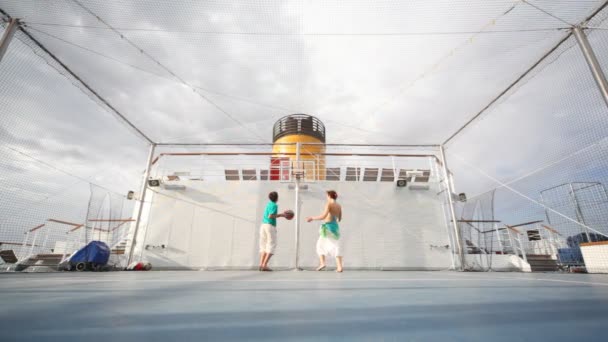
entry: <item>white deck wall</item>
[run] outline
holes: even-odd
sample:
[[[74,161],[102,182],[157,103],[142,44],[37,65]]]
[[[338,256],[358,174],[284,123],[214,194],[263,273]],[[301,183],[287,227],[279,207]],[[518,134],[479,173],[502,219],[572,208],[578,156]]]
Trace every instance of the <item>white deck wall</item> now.
[[[299,268],[314,268],[317,264],[315,245],[318,234],[319,222],[305,223],[305,216],[319,215],[325,202],[325,190],[337,190],[344,213],[341,229],[345,266],[349,268],[368,269],[413,269],[430,270],[449,269],[452,263],[449,249],[441,246],[449,245],[439,192],[435,183],[429,190],[412,190],[408,188],[397,188],[393,182],[318,182],[308,185],[309,189],[301,192],[301,226],[299,256]],[[251,181],[216,182],[192,181],[180,181],[186,190],[168,190],[158,187],[146,197],[146,202],[150,202],[151,210],[144,212],[138,240],[152,247],[144,250],[143,257],[154,264],[155,268],[183,267],[209,269],[244,269],[257,267],[259,228],[268,193],[276,190],[279,194],[279,210],[295,209],[294,190],[288,189],[288,184],[277,182]],[[295,220],[278,219],[278,247],[270,266],[279,269],[295,268]],[[141,252],[142,243],[137,243],[136,256]]]

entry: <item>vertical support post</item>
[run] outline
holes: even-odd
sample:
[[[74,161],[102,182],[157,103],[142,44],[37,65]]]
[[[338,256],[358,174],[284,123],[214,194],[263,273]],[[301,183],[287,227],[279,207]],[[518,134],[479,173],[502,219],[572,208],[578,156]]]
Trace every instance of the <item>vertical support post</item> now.
[[[395,184],[398,180],[398,177],[396,165],[395,158],[394,156],[391,156],[392,167],[393,169],[394,182]],[[381,171],[380,174],[382,173]],[[382,175],[381,176],[382,178]]]
[[[526,263],[528,262],[527,259],[527,252],[524,248],[524,247],[523,243],[521,239],[521,234],[518,233],[517,236],[518,242],[520,246],[520,250],[523,258]]]
[[[605,75],[591,46],[582,28],[577,26],[573,28],[573,32],[585,58],[586,61],[595,80],[599,90],[608,107],[608,82]]]
[[[572,183],[569,183],[570,192],[574,207],[577,218],[577,221],[583,225],[583,230],[587,238],[587,242],[592,242],[590,238],[590,235],[583,217],[582,212],[582,211],[578,202]]]
[[[460,270],[464,272],[465,266],[465,259],[460,236],[460,231],[458,225],[455,209],[452,197],[453,191],[452,184],[449,179],[449,171],[445,155],[444,146],[440,144],[439,148],[441,157],[443,173],[444,173],[444,180],[446,187],[448,202],[450,213],[452,220],[455,237],[455,242],[457,250],[459,254]]]
[[[45,237],[42,244],[42,247],[45,248],[48,241],[49,233],[49,229],[50,231],[49,227],[45,227]]]
[[[498,229],[498,225],[495,223],[493,223],[493,227],[496,234],[499,245],[500,250],[503,255],[505,254],[505,249],[502,240],[500,232]]]
[[[299,250],[300,216],[300,201],[299,197],[300,183],[300,176],[298,172],[295,176],[295,238],[295,270],[299,270]],[[299,170],[300,168],[300,160],[301,146],[301,142],[296,142],[296,165]]]
[[[63,263],[65,260],[67,252],[67,249],[69,245],[72,245],[70,239],[71,238],[70,231],[69,231],[65,233],[66,235],[65,243],[64,246],[62,256],[60,263]]]
[[[545,216],[547,220],[547,223],[550,225],[553,223],[551,222],[549,212],[546,205],[545,204],[542,190],[540,193],[540,201],[544,208]]]
[[[20,256],[19,258],[20,260],[24,258],[26,256],[26,252],[27,242],[29,238],[29,229],[25,234],[24,241],[20,252]]]
[[[142,183],[140,200],[138,212],[135,224],[135,226],[128,257],[127,264],[128,265],[132,262],[133,254],[136,243],[137,236],[140,225],[143,209],[145,201],[145,197],[147,190],[147,184],[150,174],[150,170],[152,165],[156,144],[152,143],[150,147],[149,153]]]
[[[30,257],[33,253],[33,252],[38,235],[39,231],[40,230],[36,230],[34,234],[33,240],[31,244],[31,247],[29,253]]]
[[[510,228],[508,226],[504,229],[506,229],[510,245],[512,253],[517,256],[519,255],[516,250],[516,248],[511,232]]]
[[[8,25],[5,30],[2,37],[0,39],[0,62],[1,62],[3,58],[14,35],[14,34],[19,26],[19,19],[11,18]]]

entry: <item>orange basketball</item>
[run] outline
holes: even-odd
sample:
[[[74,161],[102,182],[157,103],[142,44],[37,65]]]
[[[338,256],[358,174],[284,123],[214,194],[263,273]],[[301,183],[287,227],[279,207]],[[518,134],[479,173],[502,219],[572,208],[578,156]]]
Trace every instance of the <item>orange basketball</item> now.
[[[291,210],[286,210],[284,213],[285,217],[287,220],[291,220],[293,219],[295,215],[293,211]]]

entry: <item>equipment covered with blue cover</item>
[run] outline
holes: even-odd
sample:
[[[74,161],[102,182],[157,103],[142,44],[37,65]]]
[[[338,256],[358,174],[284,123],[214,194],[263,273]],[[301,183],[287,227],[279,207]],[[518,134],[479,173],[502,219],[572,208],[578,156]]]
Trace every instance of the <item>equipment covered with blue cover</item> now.
[[[76,252],[70,257],[69,262],[70,266],[75,266],[77,270],[82,271],[88,269],[92,269],[94,270],[106,265],[109,259],[111,251],[107,244],[101,241],[92,241]]]
[[[568,248],[558,248],[558,257],[559,261],[562,265],[569,266],[580,266],[584,265],[584,261],[582,253],[579,246]]]

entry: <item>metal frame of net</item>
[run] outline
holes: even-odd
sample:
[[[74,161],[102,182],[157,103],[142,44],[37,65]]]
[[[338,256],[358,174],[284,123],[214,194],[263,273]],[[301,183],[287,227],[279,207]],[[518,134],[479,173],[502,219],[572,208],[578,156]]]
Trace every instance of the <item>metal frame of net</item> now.
[[[141,220],[147,181],[135,195],[135,202],[127,202],[127,190],[138,190],[143,168],[146,181],[153,161],[167,148],[187,152],[216,144],[268,143],[274,122],[288,113],[313,113],[325,124],[327,142],[343,146],[385,144],[380,154],[397,154],[395,144],[431,145],[441,166],[450,169],[441,180],[449,246],[454,259],[452,267],[463,270],[526,269],[522,261],[533,270],[582,269],[598,273],[608,271],[608,227],[605,188],[608,181],[607,122],[608,85],[603,74],[608,58],[606,1],[531,0],[521,1],[355,1],[177,2],[157,0],[143,3],[89,0],[41,1],[0,1],[2,33],[15,31],[0,62],[0,88],[0,153],[1,181],[0,241],[3,250],[12,245],[20,258],[55,253],[65,228],[83,226],[80,245],[105,232],[107,241],[116,252],[132,257],[131,243]],[[467,202],[458,202],[458,192],[466,193]],[[244,145],[232,145],[230,153],[237,153]]]

